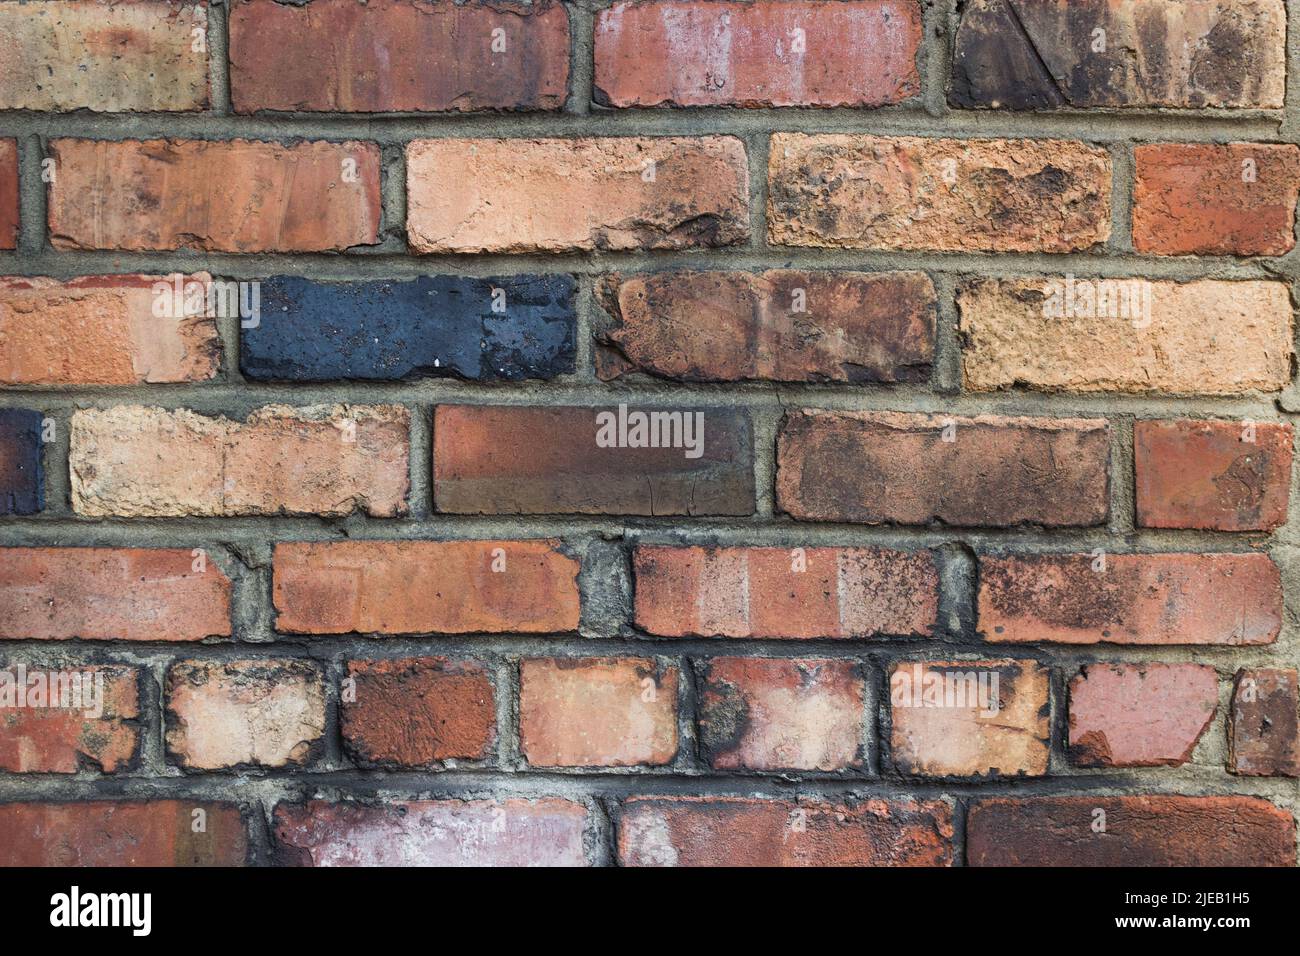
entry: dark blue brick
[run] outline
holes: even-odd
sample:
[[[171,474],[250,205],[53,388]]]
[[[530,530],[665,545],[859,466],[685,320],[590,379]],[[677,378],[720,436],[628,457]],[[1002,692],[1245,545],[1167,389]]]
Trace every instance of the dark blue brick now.
[[[575,278],[565,275],[488,278],[437,276],[405,281],[326,282],[282,275],[261,282],[260,325],[241,330],[241,368],[247,378],[279,381],[392,380],[426,376],[450,376],[475,380],[548,379],[574,370]],[[504,312],[493,312],[493,288],[504,290]]]
[[[0,409],[0,515],[27,515],[39,512],[44,509],[44,477],[41,435],[43,415],[39,412],[23,409]]]

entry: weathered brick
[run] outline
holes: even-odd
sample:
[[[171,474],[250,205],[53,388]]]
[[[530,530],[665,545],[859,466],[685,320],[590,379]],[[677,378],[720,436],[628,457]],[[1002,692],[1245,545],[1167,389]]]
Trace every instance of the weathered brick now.
[[[205,381],[214,377],[220,367],[222,350],[215,317],[207,308],[207,299],[186,299],[186,290],[208,289],[212,277],[205,273],[189,275],[104,275],[65,280],[48,278],[0,277],[0,383],[15,385],[125,385]]]
[[[112,141],[55,138],[48,143],[56,174],[49,186],[48,207],[49,241],[58,250],[161,250],[186,249],[231,253],[336,251],[380,242],[380,155],[375,143],[306,141],[291,145],[243,140],[219,141],[184,140]]]
[[[940,575],[932,551],[907,552],[872,548],[727,548],[638,546],[634,551],[636,625],[651,634],[674,637],[691,636],[753,638],[863,638],[884,635],[929,637],[937,622]]]
[[[291,633],[545,633],[575,631],[579,623],[578,561],[560,552],[558,540],[531,541],[350,541],[277,544],[274,550],[273,600],[277,613],[276,629]]]
[[[476,760],[486,757],[495,737],[495,701],[493,685],[484,667],[472,661],[451,661],[445,658],[414,658],[393,660],[350,661],[346,667],[352,693],[343,697],[341,715],[343,744],[350,756],[363,766],[421,767],[456,759]]]
[[[1292,465],[1293,426],[1288,423],[1182,420],[1138,420],[1134,427],[1137,522],[1144,527],[1208,529],[1226,531],[1270,531],[1286,523]]]
[[[273,767],[305,767],[318,757],[324,747],[325,713],[324,672],[316,661],[285,659],[254,659],[233,661],[205,660],[180,661],[169,668],[166,687],[167,750],[179,765],[189,770],[216,770],[250,766]]]
[[[1049,675],[1047,669],[1032,661],[1004,660],[899,661],[890,670],[891,751],[895,767],[904,774],[927,776],[1041,776],[1047,772],[1049,753]]]
[[[1232,773],[1253,776],[1275,776],[1300,777],[1300,683],[1295,669],[1249,668],[1237,672],[1228,725],[1229,749],[1228,768]]]
[[[1139,644],[1266,644],[1275,641],[1282,621],[1282,589],[1279,568],[1264,554],[1142,554],[1114,555],[1083,553],[979,558],[978,627],[985,639],[994,642],[1035,642]]]
[[[394,405],[289,407],[276,405],[255,410],[243,423],[204,416],[190,411],[131,406],[76,411],[72,419],[70,460],[73,508],[81,515],[94,517],[211,516],[295,514],[345,515],[357,509],[377,518],[405,514],[409,479],[409,409]]]
[[[704,667],[699,719],[700,744],[702,752],[715,769],[838,771],[862,766],[866,744],[863,728],[865,682],[855,661],[821,659],[714,658]]]
[[[127,769],[135,758],[140,739],[136,720],[139,716],[138,669],[131,667],[53,664],[12,664],[0,670],[0,769],[10,772],[75,773],[85,764],[106,773]]]
[[[0,250],[11,250],[17,247],[18,233],[20,220],[19,203],[19,169],[17,143],[15,139],[0,139]]]
[[[269,0],[235,0],[230,10],[230,55],[231,97],[237,113],[265,110],[348,112],[461,112],[492,109],[557,110],[563,106],[567,88],[570,44],[567,15],[561,3],[539,0],[526,7],[480,0],[465,4],[414,2],[407,0],[317,0],[297,7]]]
[[[231,635],[231,582],[212,559],[188,549],[45,548],[0,548],[0,603],[7,612],[0,616],[0,638],[47,640],[193,641]]]
[[[1267,801],[1252,797],[1124,796],[1116,797],[1095,795],[1078,797],[1002,798],[976,801],[967,817],[967,864],[975,866],[1295,866],[1295,822],[1290,813]],[[1104,818],[1104,830],[1094,828]]]
[[[941,522],[948,525],[1006,527],[1029,523],[1053,526],[1090,526],[1103,522],[1107,514],[1108,429],[1104,419],[1005,418],[991,415],[968,418],[888,412],[848,412],[800,410],[786,414],[778,436],[776,492],[779,508],[797,519],[919,525]]]
[[[1165,255],[1283,255],[1294,247],[1295,208],[1300,190],[1300,147],[1289,144],[1236,143],[1230,144],[1154,144],[1135,147],[1132,240],[1137,251]]]
[[[769,167],[769,241],[777,245],[894,250],[1036,252],[1082,251],[1105,241],[1110,235],[1111,161],[1104,149],[1069,140],[970,140],[830,134],[776,133],[771,137]]]
[[[916,59],[923,31],[920,6],[906,0],[793,0],[745,2],[621,2],[596,14],[594,98],[598,104],[619,107],[687,106],[763,106],[870,107],[899,102],[920,93]]]
[[[949,102],[956,107],[987,107],[1020,110],[1070,107],[1281,108],[1284,97],[1286,13],[1282,0],[1085,0],[1053,3],[1030,0],[973,0],[965,5],[956,38]]]
[[[416,253],[545,252],[584,250],[674,249],[731,245],[749,238],[748,172],[744,145],[729,135],[697,137],[538,139],[440,139],[412,141],[407,148],[407,226],[409,243]]]
[[[185,800],[0,803],[0,866],[96,866],[113,867],[136,866],[244,866],[249,854],[247,832],[239,809],[235,804]]]
[[[600,331],[597,371],[609,380],[628,371],[641,371],[661,377],[692,381],[900,382],[927,381],[935,349],[936,296],[933,284],[925,273],[866,273],[775,270],[767,272],[672,272],[609,277],[600,288],[613,321]],[[710,315],[707,325],[699,322],[702,311]]]
[[[526,659],[520,663],[519,735],[522,753],[532,767],[665,765],[672,761],[678,750],[677,712],[678,668],[660,665],[649,658],[588,658],[580,659]]]
[[[1141,664],[1100,663],[1084,666],[1069,684],[1069,743],[1071,760],[1079,765],[1115,767],[1156,766],[1179,766],[1191,759],[1193,751],[1218,709],[1218,680],[1216,670],[1210,665],[1149,663]]]
[[[43,417],[41,412],[18,408],[0,408],[0,515],[31,515],[44,510],[44,450],[41,438]]]
[[[557,798],[472,801],[444,800],[391,803],[381,806],[314,801],[302,806],[281,803],[275,809],[275,833],[285,859],[298,865],[331,866],[585,866],[584,834],[588,826],[588,812],[581,804]]]
[[[395,380],[419,377],[454,377],[485,381],[553,378],[574,371],[576,282],[570,275],[486,278],[435,276],[406,281],[326,282],[281,275],[261,282],[261,322],[241,332],[241,369],[247,378],[278,381]]]
[[[874,800],[836,804],[805,800],[797,802],[727,797],[637,797],[624,801],[618,825],[618,855],[623,866],[946,866],[952,864],[952,813],[948,803]]]
[[[1289,383],[1292,350],[1291,309],[1288,287],[1283,282],[1198,280],[1189,282],[1080,278],[1070,275],[1036,279],[979,279],[963,284],[958,294],[964,387],[981,392],[1024,387],[1053,391],[1206,394],[1212,395],[1281,390]]]
[[[739,408],[651,407],[504,406],[438,405],[434,417],[433,470],[435,507],[441,512],[471,514],[496,513],[672,515],[750,515],[754,509],[753,438],[748,411]],[[636,428],[640,416],[656,415]]]

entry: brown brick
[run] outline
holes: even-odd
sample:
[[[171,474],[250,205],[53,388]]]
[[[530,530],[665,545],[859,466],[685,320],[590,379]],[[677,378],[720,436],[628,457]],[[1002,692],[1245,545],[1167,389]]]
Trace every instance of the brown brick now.
[[[409,409],[395,405],[290,407],[277,405],[260,408],[242,422],[204,416],[190,411],[131,406],[76,411],[72,420],[70,461],[74,511],[89,517],[210,516],[297,514],[345,515],[359,509],[376,518],[405,514],[409,479]]]
[[[632,370],[685,381],[912,382],[929,379],[935,344],[936,296],[932,281],[923,273],[810,272],[778,270],[761,273],[735,272],[671,272],[611,277],[602,284],[603,298],[614,322],[599,334],[598,373],[606,380]],[[702,311],[711,317],[707,324],[698,321]]]
[[[947,803],[873,800],[836,804],[804,800],[798,802],[725,797],[637,797],[625,800],[618,824],[618,856],[623,866],[873,866],[947,866],[952,864],[952,813]]]
[[[412,3],[407,0],[317,0],[299,7],[268,0],[236,0],[230,11],[231,94],[236,112],[249,113],[263,110],[348,112],[462,112],[493,109],[558,110],[564,105],[568,80],[569,34],[566,8],[551,0],[539,0],[527,7],[478,0],[464,5],[447,3]]]
[[[674,666],[661,667],[649,658],[591,658],[583,659],[527,659],[520,663],[519,731],[522,754],[533,767],[665,765],[672,761],[678,749],[677,714],[678,672]]]
[[[829,134],[776,133],[771,137],[769,167],[769,240],[777,245],[890,250],[1050,252],[1082,251],[1105,241],[1110,235],[1111,160],[1104,149],[1071,140],[969,140]]]
[[[978,602],[979,630],[991,642],[1032,642],[1207,645],[1266,644],[1275,641],[1282,621],[1282,589],[1279,568],[1264,554],[1167,554],[1101,555],[1077,554],[980,557]]]
[[[930,551],[908,552],[871,548],[637,547],[634,553],[635,585],[635,618],[637,626],[655,635],[754,638],[860,638],[881,636],[929,636],[937,623],[939,579],[935,557]]]
[[[731,245],[749,238],[748,173],[744,146],[738,138],[723,136],[696,137],[540,139],[417,139],[407,146],[408,241],[417,253],[544,252],[588,250],[675,249]]]
[[[1104,522],[1107,512],[1108,429],[1101,419],[1007,418],[989,415],[971,418],[888,412],[845,412],[801,410],[787,413],[778,436],[776,495],[780,509],[801,520],[924,525],[936,522],[958,526],[1008,527],[1017,525],[1088,526]]]
[[[273,593],[278,631],[294,633],[542,633],[575,631],[579,622],[578,561],[563,554],[556,539],[530,541],[350,541],[278,544],[275,548]]]
[[[980,800],[970,809],[967,825],[967,863],[974,866],[1149,866],[1248,867],[1296,865],[1295,822],[1290,813],[1262,799],[1242,796],[1198,797],[1172,796],[1097,796]]]
[[[868,107],[900,102],[921,92],[916,59],[923,31],[920,5],[904,0],[847,0],[838,3],[815,0],[758,0],[754,2],[655,2],[622,2],[597,13],[595,28],[595,102],[620,107],[724,105],[751,107],[777,106]]]
[[[701,750],[715,769],[840,771],[861,766],[866,745],[863,728],[866,684],[853,660],[807,659],[714,658],[704,668],[699,720]]]
[[[231,582],[210,557],[187,549],[24,548],[0,548],[0,605],[7,611],[0,618],[0,638],[50,640],[196,641],[209,637],[225,637],[231,634]]]
[[[1286,523],[1292,466],[1293,427],[1289,424],[1198,420],[1138,420],[1134,426],[1137,523],[1144,527],[1208,529],[1226,531],[1270,531]]]
[[[464,514],[512,514],[749,515],[754,511],[753,438],[747,410],[735,408],[624,406],[492,406],[440,405],[435,410],[433,462],[434,498],[437,511]],[[670,416],[647,420],[637,430],[635,415]],[[647,445],[666,434],[659,448]]]
[[[1289,383],[1292,344],[1290,296],[1285,282],[1201,280],[1186,282],[1082,278],[1067,275],[1034,279],[974,280],[963,285],[958,293],[964,386],[975,392],[1024,387],[1050,391],[1160,393],[1211,395],[1281,390]]]
[[[375,143],[306,141],[292,145],[244,140],[221,141],[165,140],[107,142],[76,139],[54,139],[48,146],[57,174],[50,184],[48,218],[51,244],[57,249],[154,250],[192,249],[231,253],[336,251],[380,242],[380,156]]]
[[[1187,763],[1218,708],[1218,680],[1216,670],[1210,665],[1149,663],[1141,664],[1101,663],[1085,666],[1069,685],[1069,735],[1070,757],[1077,765],[1110,767],[1177,766]]]
[[[56,664],[44,665],[11,664],[0,670],[0,770],[21,773],[76,773],[85,764],[107,773],[127,769],[136,756],[139,740],[138,669],[131,667]]]
[[[1229,744],[1228,770],[1241,775],[1300,777],[1300,683],[1295,669],[1241,669],[1237,672],[1228,726]]]
[[[0,139],[0,250],[11,250],[17,248],[20,217],[19,206],[19,166],[17,144],[15,139]]]

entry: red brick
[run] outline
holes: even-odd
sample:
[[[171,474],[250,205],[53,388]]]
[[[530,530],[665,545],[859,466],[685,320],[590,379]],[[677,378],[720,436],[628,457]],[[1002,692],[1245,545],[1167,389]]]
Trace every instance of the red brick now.
[[[7,610],[0,618],[0,638],[47,640],[197,641],[209,637],[228,637],[231,633],[231,582],[211,559],[190,549],[41,548],[0,548],[0,604]]]
[[[853,660],[805,659],[715,658],[706,664],[700,705],[699,726],[701,750],[715,769],[840,771],[861,766],[866,744],[863,733],[865,682]]]
[[[925,525],[938,522],[958,526],[1008,527],[1024,524],[1055,526],[1089,526],[1103,523],[1107,514],[1108,429],[1104,419],[1005,418],[991,415],[969,418],[889,412],[849,412],[798,410],[786,414],[778,436],[776,492],[780,509],[800,520]]]
[[[0,250],[16,250],[20,218],[19,205],[19,166],[17,141],[13,139],[0,139]]]
[[[1300,777],[1300,683],[1295,669],[1258,669],[1241,669],[1237,672],[1228,726],[1229,740],[1228,770],[1243,775]]]
[[[929,636],[937,622],[939,591],[938,569],[933,553],[867,548],[726,548],[638,546],[634,551],[636,625],[651,634],[674,637],[694,636],[752,638],[861,638],[885,635]]]
[[[0,866],[98,866],[111,867],[134,866],[244,866],[248,859],[248,838],[239,808],[233,804],[183,800],[130,801],[0,803]]]
[[[392,803],[380,806],[314,801],[302,806],[281,803],[275,809],[275,836],[287,861],[300,865],[325,866],[585,866],[584,836],[588,826],[587,809],[580,804],[557,798],[473,801],[445,800]]]
[[[138,668],[60,664],[42,665],[12,664],[0,670],[0,769],[11,772],[75,773],[85,764],[107,773],[127,769],[136,756],[140,734],[135,720],[139,717]]]
[[[375,143],[306,141],[291,145],[243,140],[219,141],[182,140],[116,141],[53,139],[48,146],[56,174],[49,187],[48,218],[51,245],[62,250],[159,250],[190,249],[231,253],[336,251],[380,242],[380,154]]]
[[[1205,529],[1225,531],[1270,531],[1286,523],[1292,467],[1293,426],[1287,423],[1187,420],[1139,420],[1134,427],[1137,519],[1142,527]]]
[[[268,0],[236,0],[230,10],[230,54],[231,96],[237,113],[265,110],[348,112],[462,112],[493,109],[558,110],[563,106],[567,88],[570,45],[567,13],[559,2],[539,0],[527,8],[480,0],[465,4],[411,2],[407,0],[317,0],[299,7]]]
[[[646,658],[588,658],[584,659],[527,659],[520,663],[519,729],[521,749],[529,764],[535,767],[665,765],[675,757],[678,746],[677,715],[678,670]]]
[[[839,3],[816,0],[761,0],[746,2],[623,2],[597,12],[595,28],[595,99],[598,104],[617,107],[690,106],[763,106],[868,107],[900,102],[921,92],[916,60],[923,30],[920,5],[906,0],[845,0]]]
[[[980,558],[978,605],[979,631],[989,642],[1030,642],[1211,645],[1266,644],[1275,641],[1282,622],[1282,589],[1279,568],[1264,554],[1167,554],[1105,555],[1075,554]]]
[[[1069,685],[1069,742],[1071,759],[1079,765],[1115,767],[1156,766],[1179,766],[1192,758],[1192,752],[1212,720],[1218,705],[1218,678],[1214,667],[1208,665],[1148,663],[1142,664],[1101,663],[1085,666]]]
[[[967,822],[967,863],[974,866],[1168,866],[1230,867],[1295,866],[1295,818],[1288,812],[1264,800],[1251,797],[1098,796],[984,800],[973,804]],[[1104,822],[1104,833],[1094,830]]]
[[[352,541],[277,544],[274,550],[273,595],[279,631],[292,633],[543,633],[575,631],[579,623],[578,561],[562,553],[555,539],[528,541]]]
[[[836,804],[805,800],[797,802],[725,797],[632,797],[624,802],[618,825],[618,856],[623,866],[747,866],[751,867],[798,866],[947,866],[952,864],[952,813],[947,803],[873,800]]]

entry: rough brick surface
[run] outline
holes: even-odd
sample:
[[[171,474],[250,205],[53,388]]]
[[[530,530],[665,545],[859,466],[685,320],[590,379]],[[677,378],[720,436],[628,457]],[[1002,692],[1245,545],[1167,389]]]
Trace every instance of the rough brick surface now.
[[[1192,758],[1192,752],[1218,709],[1218,680],[1216,670],[1210,665],[1149,663],[1140,665],[1118,664],[1097,664],[1085,666],[1069,685],[1069,743],[1071,759],[1077,764],[1089,766],[1179,766]]]
[[[1300,777],[1300,682],[1295,669],[1267,668],[1247,668],[1237,672],[1228,725],[1229,746],[1228,769],[1233,773],[1251,776],[1280,776]]]
[[[45,506],[44,450],[42,440],[42,427],[43,417],[40,412],[21,408],[0,408],[0,515],[30,515],[42,511]]]
[[[17,245],[20,217],[19,206],[19,159],[16,139],[0,139],[0,250],[16,249]]]
[[[127,769],[136,756],[139,740],[138,725],[139,710],[138,669],[131,667],[32,665],[0,667],[0,770],[21,773],[76,773],[84,764],[109,773]]]

